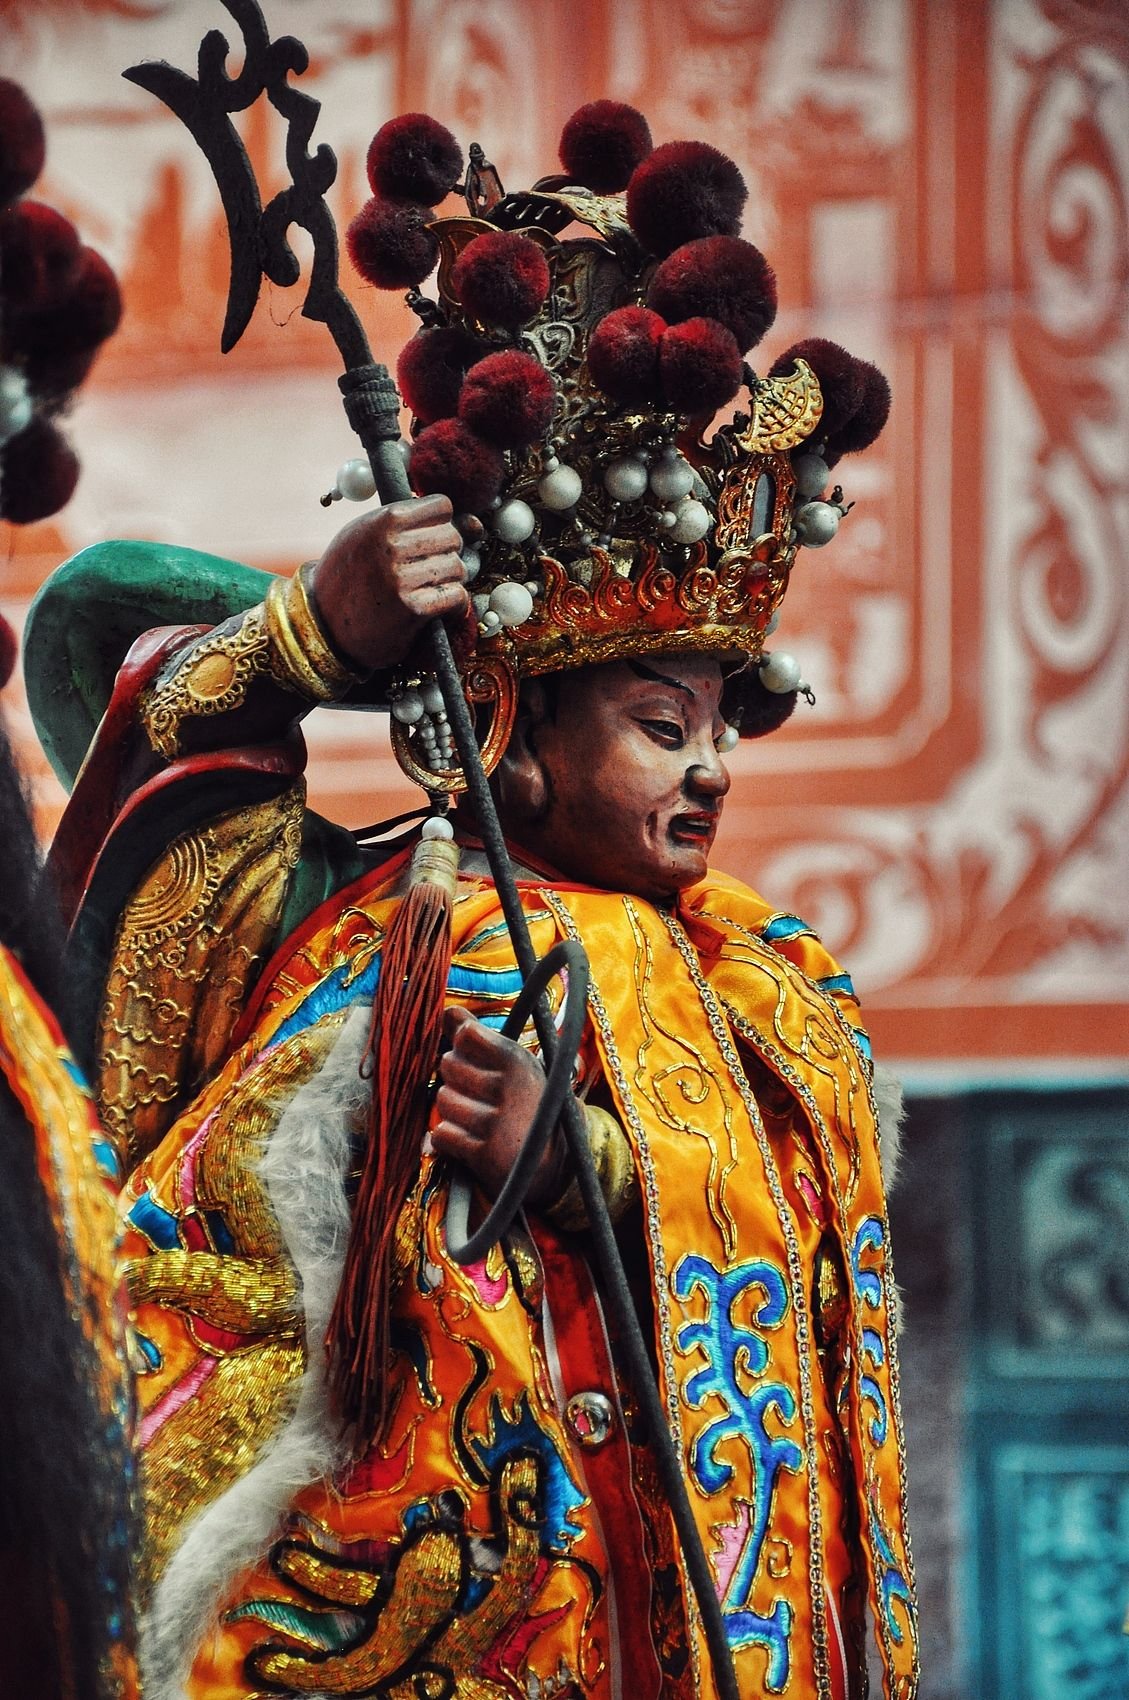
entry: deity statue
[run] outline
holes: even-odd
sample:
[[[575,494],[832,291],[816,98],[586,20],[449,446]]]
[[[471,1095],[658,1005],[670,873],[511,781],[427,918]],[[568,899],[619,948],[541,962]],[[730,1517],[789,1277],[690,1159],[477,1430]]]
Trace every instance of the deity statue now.
[[[468,1175],[477,1222],[509,1174],[544,1082],[536,1035],[501,1033],[523,980],[422,636],[427,621],[447,620],[535,949],[581,940],[592,976],[572,1085],[645,1338],[742,1695],[863,1696],[869,1612],[890,1697],[917,1692],[916,1611],[906,1528],[893,1283],[877,1121],[885,1107],[852,983],[809,926],[709,866],[736,740],[773,729],[806,689],[790,656],[765,649],[799,547],[828,542],[845,511],[829,473],[882,428],[890,393],[875,369],[817,338],[792,347],[760,378],[745,363],[776,312],[772,270],[738,231],[745,189],[735,165],[704,142],[654,147],[640,113],[598,101],[565,126],[561,175],[449,219],[430,215],[463,170],[454,138],[420,114],[384,126],[368,155],[374,197],[348,232],[351,257],[378,286],[415,289],[438,262],[437,294],[398,368],[415,424],[409,469],[418,498],[361,516],[288,580],[158,544],[100,544],[62,569],[36,606],[29,649],[45,659],[34,699],[47,748],[76,781],[54,862],[73,914],[76,992],[102,1116],[126,1163],[124,1253],[137,1334],[146,1537],[143,1656],[150,1700],[296,1694],[686,1700],[719,1692],[642,1408],[590,1248],[593,1224],[562,1140],[550,1140],[516,1221],[476,1262],[452,1251],[451,1190]],[[400,765],[425,789],[427,818],[391,844],[356,838],[306,808],[300,720],[328,702],[387,705]],[[70,699],[50,689],[48,656],[64,656],[82,685]],[[558,978],[550,1002],[562,1020],[577,989]],[[706,435],[743,388],[745,409]]]

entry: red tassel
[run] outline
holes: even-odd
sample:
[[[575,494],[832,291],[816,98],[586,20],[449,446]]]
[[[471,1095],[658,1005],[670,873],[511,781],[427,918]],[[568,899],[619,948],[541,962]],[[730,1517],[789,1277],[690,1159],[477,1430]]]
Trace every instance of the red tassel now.
[[[365,1156],[355,1201],[342,1279],[327,1334],[331,1384],[342,1419],[354,1429],[358,1457],[383,1432],[389,1416],[391,1305],[395,1282],[395,1242],[398,1220],[418,1175],[429,1110],[429,1089],[438,1057],[451,949],[452,902],[457,871],[457,849],[448,839],[426,839],[418,845],[412,859],[412,883],[387,930],[364,1072],[371,1072],[372,1090]]]

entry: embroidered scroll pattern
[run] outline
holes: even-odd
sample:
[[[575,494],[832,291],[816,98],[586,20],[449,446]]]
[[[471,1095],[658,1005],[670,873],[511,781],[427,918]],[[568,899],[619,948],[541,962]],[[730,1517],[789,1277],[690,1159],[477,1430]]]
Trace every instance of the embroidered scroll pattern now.
[[[737,1553],[728,1559],[721,1604],[731,1646],[761,1645],[767,1652],[765,1683],[770,1693],[781,1693],[788,1680],[792,1607],[780,1596],[767,1615],[757,1614],[750,1602],[760,1568],[776,1482],[781,1468],[798,1473],[803,1466],[803,1449],[787,1436],[769,1431],[770,1414],[785,1428],[797,1420],[796,1395],[785,1382],[766,1379],[772,1355],[762,1331],[779,1327],[789,1311],[788,1285],[782,1273],[766,1261],[753,1259],[721,1272],[699,1255],[686,1255],[671,1276],[674,1294],[685,1307],[697,1292],[705,1300],[705,1318],[685,1321],[676,1332],[677,1345],[685,1356],[698,1351],[706,1362],[685,1382],[684,1397],[697,1410],[711,1399],[721,1404],[722,1412],[697,1433],[689,1457],[694,1481],[708,1497],[723,1492],[734,1478],[734,1468],[725,1455],[727,1445],[742,1444],[748,1452],[752,1476],[752,1497]],[[750,1326],[737,1321],[737,1306],[746,1295],[753,1294]]]
[[[861,1330],[860,1366],[858,1379],[860,1404],[869,1413],[868,1430],[877,1456],[891,1437],[887,1402],[880,1383],[880,1373],[887,1365],[886,1339],[890,1325],[887,1315],[885,1275],[885,1228],[878,1216],[868,1216],[857,1226],[850,1248],[851,1281],[862,1316],[869,1314],[875,1327],[864,1320]],[[883,1613],[879,1628],[883,1641],[901,1647],[908,1626],[911,1642],[916,1642],[916,1613],[912,1589],[894,1551],[894,1545],[883,1514],[880,1485],[873,1455],[867,1465],[866,1502],[871,1545],[876,1558],[878,1593]]]

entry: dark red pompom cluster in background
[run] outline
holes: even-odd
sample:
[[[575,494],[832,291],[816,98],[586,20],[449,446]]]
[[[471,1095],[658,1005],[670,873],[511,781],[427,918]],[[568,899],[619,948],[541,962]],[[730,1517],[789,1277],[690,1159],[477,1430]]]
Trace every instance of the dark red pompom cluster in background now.
[[[79,476],[79,463],[73,451],[56,427],[47,420],[35,418],[25,430],[5,444],[2,453],[2,484],[0,488],[0,509],[4,518],[15,524],[29,524],[49,517],[63,507],[73,494]]]
[[[11,80],[0,78],[0,205],[6,205],[29,190],[43,170],[46,149],[44,127],[39,113],[23,89]]]
[[[45,132],[38,112],[19,85],[0,79],[0,362],[22,374],[32,405],[32,421],[0,447],[0,517],[22,525],[50,517],[69,500],[78,478],[78,459],[51,419],[86,376],[102,343],[116,330],[123,309],[116,275],[101,255],[82,244],[73,224],[51,206],[21,198],[32,186],[45,164]]]
[[[42,203],[25,200],[0,212],[0,295],[7,311],[30,312],[52,306],[65,297],[77,274],[82,243],[72,223],[56,210]]]

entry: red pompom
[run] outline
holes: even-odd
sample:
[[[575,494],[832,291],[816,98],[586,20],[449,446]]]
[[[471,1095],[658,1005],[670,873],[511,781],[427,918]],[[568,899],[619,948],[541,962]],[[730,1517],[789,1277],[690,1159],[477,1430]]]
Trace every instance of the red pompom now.
[[[427,208],[413,201],[372,197],[347,227],[346,239],[347,249],[355,268],[368,283],[380,289],[397,289],[414,287],[424,280],[437,265],[440,241],[431,227],[431,215]]]
[[[75,282],[82,250],[77,231],[63,215],[45,204],[24,200],[0,214],[0,296],[8,308],[20,311],[31,311],[54,305]]]
[[[543,436],[551,423],[556,396],[552,378],[536,358],[526,353],[508,350],[489,355],[471,368],[465,379],[459,400],[459,416],[477,435],[501,448],[519,449],[527,447]]]
[[[50,403],[56,403],[81,386],[90,373],[98,354],[97,346],[67,353],[53,350],[46,335],[41,344],[24,355],[24,370],[30,387],[37,397]]]
[[[6,205],[28,190],[42,171],[45,160],[45,132],[40,114],[25,92],[18,84],[6,79],[0,79],[0,206]]]
[[[790,373],[796,359],[801,358],[811,367],[818,381],[823,401],[823,410],[819,424],[813,436],[824,438],[834,434],[852,417],[862,403],[865,385],[861,363],[838,344],[823,338],[808,338],[791,345],[771,366],[769,375],[775,377]]]
[[[855,361],[863,381],[863,396],[858,408],[841,428],[828,438],[826,456],[829,465],[834,465],[843,453],[858,452],[870,446],[884,428],[889,415],[892,397],[889,382],[879,368],[869,362]]]
[[[411,200],[430,207],[445,199],[457,182],[463,169],[463,154],[455,138],[447,128],[427,114],[411,112],[385,123],[371,140],[367,155],[367,172],[370,185],[375,195],[386,198]]]
[[[467,312],[482,323],[514,330],[527,323],[535,316],[548,295],[550,276],[544,252],[535,242],[518,233],[497,231],[474,238],[461,253],[452,271],[452,288]]]
[[[645,248],[657,255],[664,256],[683,244],[702,237],[737,234],[748,192],[737,165],[717,149],[703,142],[672,142],[655,149],[634,171],[627,189],[627,213],[630,226]]]
[[[440,493],[448,496],[456,513],[477,512],[487,509],[500,492],[505,472],[504,462],[500,451],[480,438],[459,419],[444,419],[428,427],[414,440],[409,471],[414,487],[419,495]]]
[[[648,304],[672,324],[691,318],[704,317],[717,320],[730,330],[743,353],[758,343],[775,318],[777,302],[775,274],[762,253],[749,242],[733,236],[718,236],[687,243],[668,256],[654,272],[648,293]]]
[[[12,675],[18,658],[19,646],[15,631],[7,619],[0,613],[0,689],[7,685]]]
[[[53,425],[37,418],[21,433],[9,441],[0,452],[0,517],[16,524],[29,524],[49,517],[63,507],[73,493],[78,478],[79,464],[73,451]]]
[[[653,145],[649,126],[644,116],[630,105],[605,99],[586,104],[573,113],[565,125],[560,140],[559,155],[565,172],[573,182],[600,194],[614,193],[625,188],[637,166],[652,153]]]
[[[404,402],[424,425],[455,415],[458,409],[459,394],[467,371],[490,350],[485,342],[462,327],[441,327],[420,330],[402,349],[397,366],[397,380]]]
[[[656,401],[660,395],[659,354],[661,340],[667,328],[666,320],[644,306],[626,306],[612,311],[599,322],[590,336],[587,353],[589,370],[593,380],[613,401],[625,405],[639,405]]]
[[[692,416],[714,412],[734,398],[740,388],[743,372],[742,354],[731,332],[715,320],[700,316],[671,327],[663,335],[660,348],[660,373],[665,400],[674,411]]]
[[[120,321],[122,308],[121,295],[116,276],[106,260],[93,249],[82,248],[76,279],[63,298],[47,310],[15,316],[6,333],[5,344],[19,350],[31,387],[41,394],[61,395],[76,387],[86,376],[98,347],[113,333]]]

